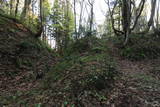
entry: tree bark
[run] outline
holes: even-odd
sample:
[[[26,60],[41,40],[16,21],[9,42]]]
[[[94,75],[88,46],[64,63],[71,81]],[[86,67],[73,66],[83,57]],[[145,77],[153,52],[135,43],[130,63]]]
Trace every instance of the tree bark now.
[[[74,2],[74,19],[75,29],[75,33],[76,39],[78,39],[77,32],[77,23],[76,25],[77,21],[77,20],[76,16],[77,18],[76,13],[76,0],[72,1]]]
[[[82,16],[83,12],[84,0],[82,0],[80,4],[81,9],[80,12],[79,24],[78,33],[78,39],[80,36],[80,31],[81,33],[80,29],[81,31],[82,21]]]
[[[124,37],[124,43],[123,44],[124,46],[128,43],[130,31],[130,27],[131,17],[131,0],[122,0],[122,22],[124,34],[125,39]]]
[[[150,29],[150,28],[152,25],[154,21],[153,20],[155,15],[156,1],[158,0],[151,0],[151,15],[149,20],[147,30],[146,28],[147,33]]]
[[[16,5],[15,13],[15,17],[17,17],[18,8],[19,4],[19,0],[17,0]]]
[[[88,1],[91,8],[90,11],[91,16],[90,14],[90,24],[89,28],[90,32],[92,32],[93,26],[93,19],[94,11],[93,13],[94,5],[93,7],[94,1],[94,0],[91,1],[89,0]]]
[[[139,10],[138,8],[139,12],[138,15],[136,17],[132,28],[130,29],[133,30],[134,30],[137,24],[138,20],[141,15],[144,8],[145,0],[141,0],[140,4],[139,5]]]
[[[23,10],[21,14],[21,19],[23,22],[26,18],[26,17],[28,14],[31,3],[31,0],[25,0]]]

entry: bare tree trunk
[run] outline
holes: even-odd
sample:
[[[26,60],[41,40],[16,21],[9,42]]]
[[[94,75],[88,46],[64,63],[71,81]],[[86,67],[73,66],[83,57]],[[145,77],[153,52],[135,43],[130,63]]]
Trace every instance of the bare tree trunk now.
[[[10,15],[14,14],[13,13],[13,0],[10,0]]]
[[[144,8],[145,0],[141,0],[141,1],[138,7],[139,7],[138,11],[139,11],[138,13],[136,9],[137,16],[136,14],[135,19],[132,29],[131,27],[131,30],[134,30],[137,24],[138,20],[141,15]]]
[[[156,27],[159,28],[159,5],[160,1],[158,1],[157,6],[157,14],[156,23]]]
[[[40,18],[41,26],[43,26],[43,15],[42,4],[43,6],[42,0],[40,0]]]
[[[77,18],[76,13],[76,0],[72,1],[74,2],[74,19],[75,23],[74,21],[75,27],[75,33],[76,39],[78,39],[77,32],[77,23],[76,25],[77,21],[77,20],[76,16]]]
[[[34,19],[33,21],[34,18],[33,18],[35,14],[35,9],[34,11],[35,8],[34,7],[37,2],[37,0],[35,1],[36,0],[32,0],[32,7],[31,5],[32,9],[32,23],[34,23]]]
[[[156,1],[158,0],[151,0],[151,13],[150,17],[147,28],[144,32],[145,33],[147,33],[150,29],[154,21],[155,20],[153,20],[155,15]]]
[[[40,33],[43,34],[42,38],[44,41],[44,32],[43,19],[43,12],[42,8],[43,2],[44,1],[40,0],[39,4],[40,2],[39,6],[40,10],[40,18],[41,28],[40,28],[42,32]]]
[[[118,16],[119,14],[118,23],[118,29],[120,32],[121,28],[120,30],[121,25],[120,27],[121,17],[120,19],[121,13],[121,5],[119,3],[119,7]]]
[[[125,39],[124,37],[124,43],[123,44],[124,46],[128,43],[130,31],[130,27],[131,17],[131,0],[122,0],[122,19],[123,27],[124,35]]]
[[[79,34],[78,32],[78,39],[80,36],[80,32],[82,24],[82,16],[83,12],[84,0],[82,0],[80,3],[81,10],[80,11],[79,26],[78,30]]]
[[[138,32],[138,34],[143,34],[148,33],[151,27],[152,25],[153,27],[154,21],[155,12],[156,6],[156,1],[158,0],[151,0],[151,12],[149,20],[147,26],[145,30],[141,32]],[[154,31],[154,28],[153,29]]]
[[[15,13],[15,17],[17,17],[18,8],[19,4],[19,0],[17,0],[16,5]]]
[[[25,20],[26,16],[27,16],[30,8],[31,2],[31,0],[25,0],[23,10],[21,14],[21,20]]]
[[[93,13],[94,5],[93,7],[94,1],[95,0],[90,0],[92,1],[88,0],[90,7],[91,7],[90,12],[91,16],[90,14],[90,24],[89,28],[90,32],[92,32],[93,26],[93,19],[94,11]]]
[[[153,22],[152,26],[153,30],[156,35],[159,36],[160,35],[159,22],[159,4],[160,2],[158,0],[157,3],[158,1],[157,6],[157,14],[155,15],[157,15],[155,24],[155,26]]]

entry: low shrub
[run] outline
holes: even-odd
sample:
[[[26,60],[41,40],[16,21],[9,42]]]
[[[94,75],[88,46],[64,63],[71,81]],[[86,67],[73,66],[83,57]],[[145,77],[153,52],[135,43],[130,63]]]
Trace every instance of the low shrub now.
[[[158,37],[156,40],[154,36],[152,37],[149,35],[146,36],[139,36],[131,37],[129,42],[127,46],[124,48],[120,50],[121,55],[131,60],[141,60],[147,58],[152,59],[156,58],[160,56],[160,40]]]

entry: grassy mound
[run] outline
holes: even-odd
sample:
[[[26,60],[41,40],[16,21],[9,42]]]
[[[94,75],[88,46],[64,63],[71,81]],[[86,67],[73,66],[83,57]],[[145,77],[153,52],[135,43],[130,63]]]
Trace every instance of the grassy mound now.
[[[95,105],[99,106],[104,105],[105,107],[107,100],[107,94],[112,90],[114,85],[114,81],[118,78],[118,73],[113,59],[108,55],[108,51],[105,44],[102,40],[95,38],[94,41],[93,39],[94,43],[90,49],[84,50],[84,48],[78,49],[72,47],[76,46],[71,44],[71,47],[66,53],[63,57],[60,57],[59,62],[47,73],[45,77],[42,81],[41,87],[37,89],[30,90],[26,92],[17,92],[14,95],[6,97],[2,99],[9,99],[9,101],[3,101],[7,104],[11,104],[29,106],[71,106],[75,107],[79,106],[81,107],[86,106],[90,107]],[[81,44],[77,43],[73,43],[73,44],[77,44],[81,48]],[[86,42],[81,39],[81,43]],[[104,47],[102,48],[98,49],[100,48],[98,47]],[[74,49],[74,51],[70,50]]]
[[[106,45],[104,41],[95,37],[88,37],[82,38],[78,41],[70,44],[69,48],[65,49],[63,56],[57,54],[44,43],[38,39],[34,38],[31,32],[26,29],[23,25],[6,18],[0,16],[0,80],[0,89],[2,90],[0,93],[0,106],[10,106],[14,105],[19,106],[39,106],[37,107],[46,106],[83,106],[104,105],[107,100],[107,95],[113,86],[118,73],[113,59],[108,55],[108,50]],[[6,23],[9,26],[3,27]],[[58,60],[55,58],[58,57]],[[37,78],[39,81],[38,83]],[[41,77],[44,76],[44,78]]]
[[[49,47],[49,46],[38,39],[34,38],[31,32],[27,30],[24,26],[9,19],[2,17],[0,17],[0,31],[1,29],[0,36],[0,65],[2,65],[0,69],[1,69],[1,76],[15,76],[12,74],[16,74],[25,69],[32,72],[32,71],[36,72],[41,71],[47,71],[47,70],[43,68],[50,68],[48,67],[52,61],[53,64],[53,61],[50,60],[55,58],[54,57],[51,53],[52,50]],[[3,26],[8,25],[5,27]],[[44,67],[39,67],[42,66]]]
[[[3,98],[10,96],[14,97],[16,92],[23,92],[29,90],[30,90],[38,85],[38,82],[35,80],[42,78],[46,72],[50,70],[54,65],[56,61],[56,59],[54,55],[54,51],[50,49],[48,45],[40,40],[33,37],[32,32],[29,31],[26,27],[19,23],[14,21],[14,20],[1,16],[0,17],[0,91],[1,89],[0,96],[0,106],[11,104],[10,100]]]
[[[137,35],[131,35],[131,37],[129,42],[127,46],[121,50],[121,55],[131,60],[138,60],[147,59],[145,58],[150,59],[154,59],[158,57],[160,57],[160,37],[158,37],[154,35],[150,35],[152,34],[143,36]]]
[[[60,62],[51,70],[54,71],[49,73],[44,84],[45,89],[54,89],[50,92],[55,95],[49,100],[54,106],[58,101],[57,105],[62,106],[60,105],[81,106],[91,106],[95,104],[100,105],[100,103],[107,100],[107,95],[110,90],[111,90],[113,85],[114,85],[114,81],[117,77],[118,73],[113,59],[109,56],[107,51],[108,51],[104,44],[102,40],[95,38],[93,39],[91,44],[95,45],[91,45],[90,49],[85,49],[88,47],[86,43],[86,38],[84,41],[83,37],[81,40],[77,42],[72,45],[71,49],[73,49],[72,53],[67,53],[71,55],[62,57]],[[86,48],[82,47],[85,43]],[[80,48],[75,48],[77,46]],[[51,95],[46,95],[49,96]],[[106,104],[101,104],[104,105]]]

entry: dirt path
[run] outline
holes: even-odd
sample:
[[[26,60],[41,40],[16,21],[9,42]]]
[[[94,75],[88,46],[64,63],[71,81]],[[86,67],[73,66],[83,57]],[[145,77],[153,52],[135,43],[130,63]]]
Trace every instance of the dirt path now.
[[[114,50],[113,56],[115,59],[118,65],[118,70],[121,71],[122,75],[121,74],[121,79],[117,81],[116,86],[112,92],[111,93],[109,97],[108,105],[112,107],[160,107],[160,79],[156,78],[156,76],[151,74],[150,72],[156,67],[159,67],[160,63],[160,57],[159,59],[151,60],[139,61],[133,62],[123,58],[118,55],[119,54],[114,52],[117,52]]]

